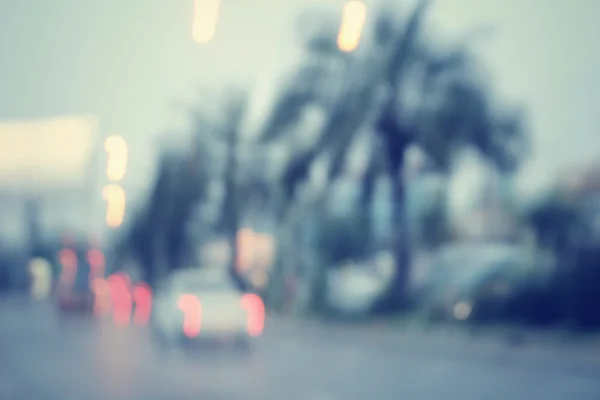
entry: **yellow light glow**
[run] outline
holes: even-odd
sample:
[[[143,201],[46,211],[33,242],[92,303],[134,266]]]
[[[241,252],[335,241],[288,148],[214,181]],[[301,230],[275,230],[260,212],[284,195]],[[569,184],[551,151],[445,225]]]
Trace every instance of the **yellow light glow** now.
[[[32,284],[30,290],[31,296],[36,299],[42,299],[48,297],[50,293],[52,284],[52,268],[50,264],[47,260],[39,258],[31,260],[29,265],[30,273],[32,280]]]
[[[121,181],[124,177],[127,169],[128,153],[128,147],[126,142],[121,136],[109,136],[104,143],[104,147],[108,157],[106,173],[109,180],[116,182]]]
[[[215,34],[219,16],[220,4],[220,0],[194,0],[194,15],[192,31],[192,38],[198,43],[205,44],[211,41]]]
[[[342,13],[342,20],[336,43],[341,51],[348,52],[354,51],[358,47],[361,35],[365,24],[367,11],[366,6],[362,1],[349,1],[344,7]]]
[[[122,223],[124,218],[126,202],[126,196],[124,190],[118,185],[113,184],[106,186],[103,190],[103,198],[107,201],[106,222],[107,225],[112,228],[118,228]]]

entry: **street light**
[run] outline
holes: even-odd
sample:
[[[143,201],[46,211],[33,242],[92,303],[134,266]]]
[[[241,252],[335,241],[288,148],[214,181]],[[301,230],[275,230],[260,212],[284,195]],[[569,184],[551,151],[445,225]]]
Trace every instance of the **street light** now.
[[[214,37],[219,16],[220,4],[220,0],[194,0],[194,12],[192,32],[192,36],[195,41],[200,44],[205,44],[210,42]]]
[[[358,46],[366,20],[366,5],[361,1],[353,0],[345,4],[342,13],[342,20],[338,34],[337,43],[339,49],[344,52],[353,52]]]
[[[103,198],[107,201],[106,224],[111,228],[118,228],[122,223],[124,218],[126,201],[126,196],[124,190],[119,185],[111,184],[104,187],[103,192]]]
[[[124,177],[127,169],[128,153],[128,147],[126,142],[121,136],[110,136],[105,140],[104,145],[105,150],[107,153],[107,166],[106,173],[109,180],[115,182],[121,181]]]

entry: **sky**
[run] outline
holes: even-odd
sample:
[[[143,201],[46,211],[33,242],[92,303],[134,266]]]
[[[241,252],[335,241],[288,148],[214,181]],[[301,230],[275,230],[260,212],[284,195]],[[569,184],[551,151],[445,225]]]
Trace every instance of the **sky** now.
[[[157,137],[174,134],[185,122],[186,108],[199,100],[210,101],[231,83],[250,84],[254,91],[256,113],[265,112],[271,96],[286,69],[293,65],[298,53],[298,34],[308,26],[296,23],[297,13],[311,4],[334,11],[341,10],[343,0],[223,0],[216,36],[210,44],[203,46],[194,42],[191,35],[193,0],[0,0],[0,120],[26,119],[81,114],[97,116],[103,136],[122,135],[129,141],[130,166],[124,185],[130,194],[141,193],[152,177],[153,165],[160,143]],[[593,0],[436,0],[431,11],[430,22],[441,38],[450,40],[482,24],[489,24],[495,28],[493,35],[474,44],[489,72],[499,95],[507,100],[525,104],[529,113],[529,126],[534,151],[519,175],[520,187],[532,188],[545,182],[561,169],[590,162],[600,150],[600,75],[600,46],[593,46],[595,38],[600,37],[600,2]]]
[[[477,48],[492,77],[497,93],[510,101],[523,104],[528,112],[528,126],[532,144],[532,154],[520,173],[519,182],[521,190],[532,189],[545,184],[563,170],[590,164],[600,153],[600,116],[598,104],[600,104],[600,46],[594,46],[595,37],[599,37],[600,2],[593,0],[505,0],[501,1],[485,0],[439,0],[433,10],[432,18],[437,21],[445,33],[457,34],[478,23],[489,23],[496,28],[493,36],[480,42]]]

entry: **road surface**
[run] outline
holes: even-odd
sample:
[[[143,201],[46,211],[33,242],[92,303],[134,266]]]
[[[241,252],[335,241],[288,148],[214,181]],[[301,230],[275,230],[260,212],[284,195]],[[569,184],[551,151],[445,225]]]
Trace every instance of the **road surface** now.
[[[186,359],[157,357],[144,329],[131,327],[117,328],[109,321],[93,321],[82,318],[59,322],[48,304],[1,300],[0,305],[0,400],[121,400],[254,399],[319,400],[478,399],[549,399],[600,400],[600,351],[575,352],[533,345],[520,348],[510,348],[492,340],[479,339],[470,343],[459,338],[403,332],[376,326],[354,327],[271,318],[263,337],[249,355],[226,352],[203,352]]]

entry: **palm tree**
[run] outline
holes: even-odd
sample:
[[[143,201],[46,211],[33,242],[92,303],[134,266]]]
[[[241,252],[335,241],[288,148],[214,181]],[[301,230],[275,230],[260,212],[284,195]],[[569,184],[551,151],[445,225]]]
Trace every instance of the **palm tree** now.
[[[416,144],[423,148],[441,171],[447,170],[456,149],[468,145],[475,147],[502,169],[509,171],[516,167],[523,154],[524,137],[519,114],[499,115],[492,108],[489,92],[481,82],[469,80],[475,60],[469,54],[465,46],[441,54],[427,47],[422,34],[424,17],[430,1],[421,1],[407,19],[402,28],[385,12],[380,15],[375,26],[375,40],[362,55],[344,57],[346,81],[351,83],[343,87],[333,96],[334,101],[326,106],[327,118],[313,146],[291,157],[282,175],[284,210],[292,204],[298,189],[308,179],[310,169],[317,159],[326,154],[329,158],[328,179],[331,183],[343,174],[348,150],[357,137],[365,132],[376,131],[380,134],[373,138],[375,149],[363,180],[361,202],[364,207],[370,203],[376,179],[384,170],[391,179],[393,186],[391,201],[394,206],[393,221],[393,247],[396,263],[396,273],[384,304],[396,308],[401,304],[410,261],[405,204],[405,185],[401,178],[406,148]],[[303,109],[312,104],[324,104],[313,90],[297,91],[298,87],[310,88],[315,86],[310,80],[306,85],[289,85],[295,89],[285,91],[274,109],[264,136],[265,142],[289,134],[289,127],[297,124]],[[417,105],[410,105],[406,100],[406,92],[411,90],[418,95]],[[370,114],[379,109],[379,117],[372,124]],[[333,38],[322,38],[311,43],[329,43]],[[381,88],[385,89],[383,103],[380,98]],[[320,45],[318,49],[332,49],[332,46]]]
[[[474,147],[504,171],[513,171],[524,154],[524,137],[519,114],[501,115],[493,112],[489,92],[482,82],[472,81],[474,60],[469,55],[465,46],[442,54],[429,50],[422,38],[423,20],[429,1],[421,1],[406,22],[403,29],[395,29],[389,13],[382,13],[376,24],[376,41],[372,51],[385,53],[381,67],[385,78],[384,82],[367,81],[367,85],[386,85],[387,95],[375,125],[381,145],[385,149],[384,157],[392,185],[391,201],[393,205],[392,244],[396,262],[396,273],[384,302],[386,307],[395,308],[401,306],[410,263],[405,183],[402,177],[406,151],[412,145],[418,145],[426,152],[441,171],[447,171],[453,155],[458,148],[469,145]],[[349,129],[337,140],[338,150],[329,177],[335,179],[349,144],[360,131]],[[368,174],[363,185],[363,201],[368,202],[374,179]],[[410,89],[422,98],[415,105],[408,104],[406,92]],[[363,99],[373,93],[366,88],[361,94]],[[357,124],[350,119],[353,127]],[[367,170],[371,175],[376,172]],[[369,167],[376,171],[376,166]]]
[[[239,275],[237,271],[238,247],[237,240],[237,236],[240,226],[240,214],[241,198],[238,192],[239,182],[239,166],[238,151],[240,140],[243,119],[248,100],[243,92],[235,92],[230,95],[225,105],[223,127],[224,138],[227,150],[226,163],[223,177],[225,190],[221,213],[220,224],[224,229],[231,251],[229,270],[232,277],[243,290],[246,286],[244,281]]]

